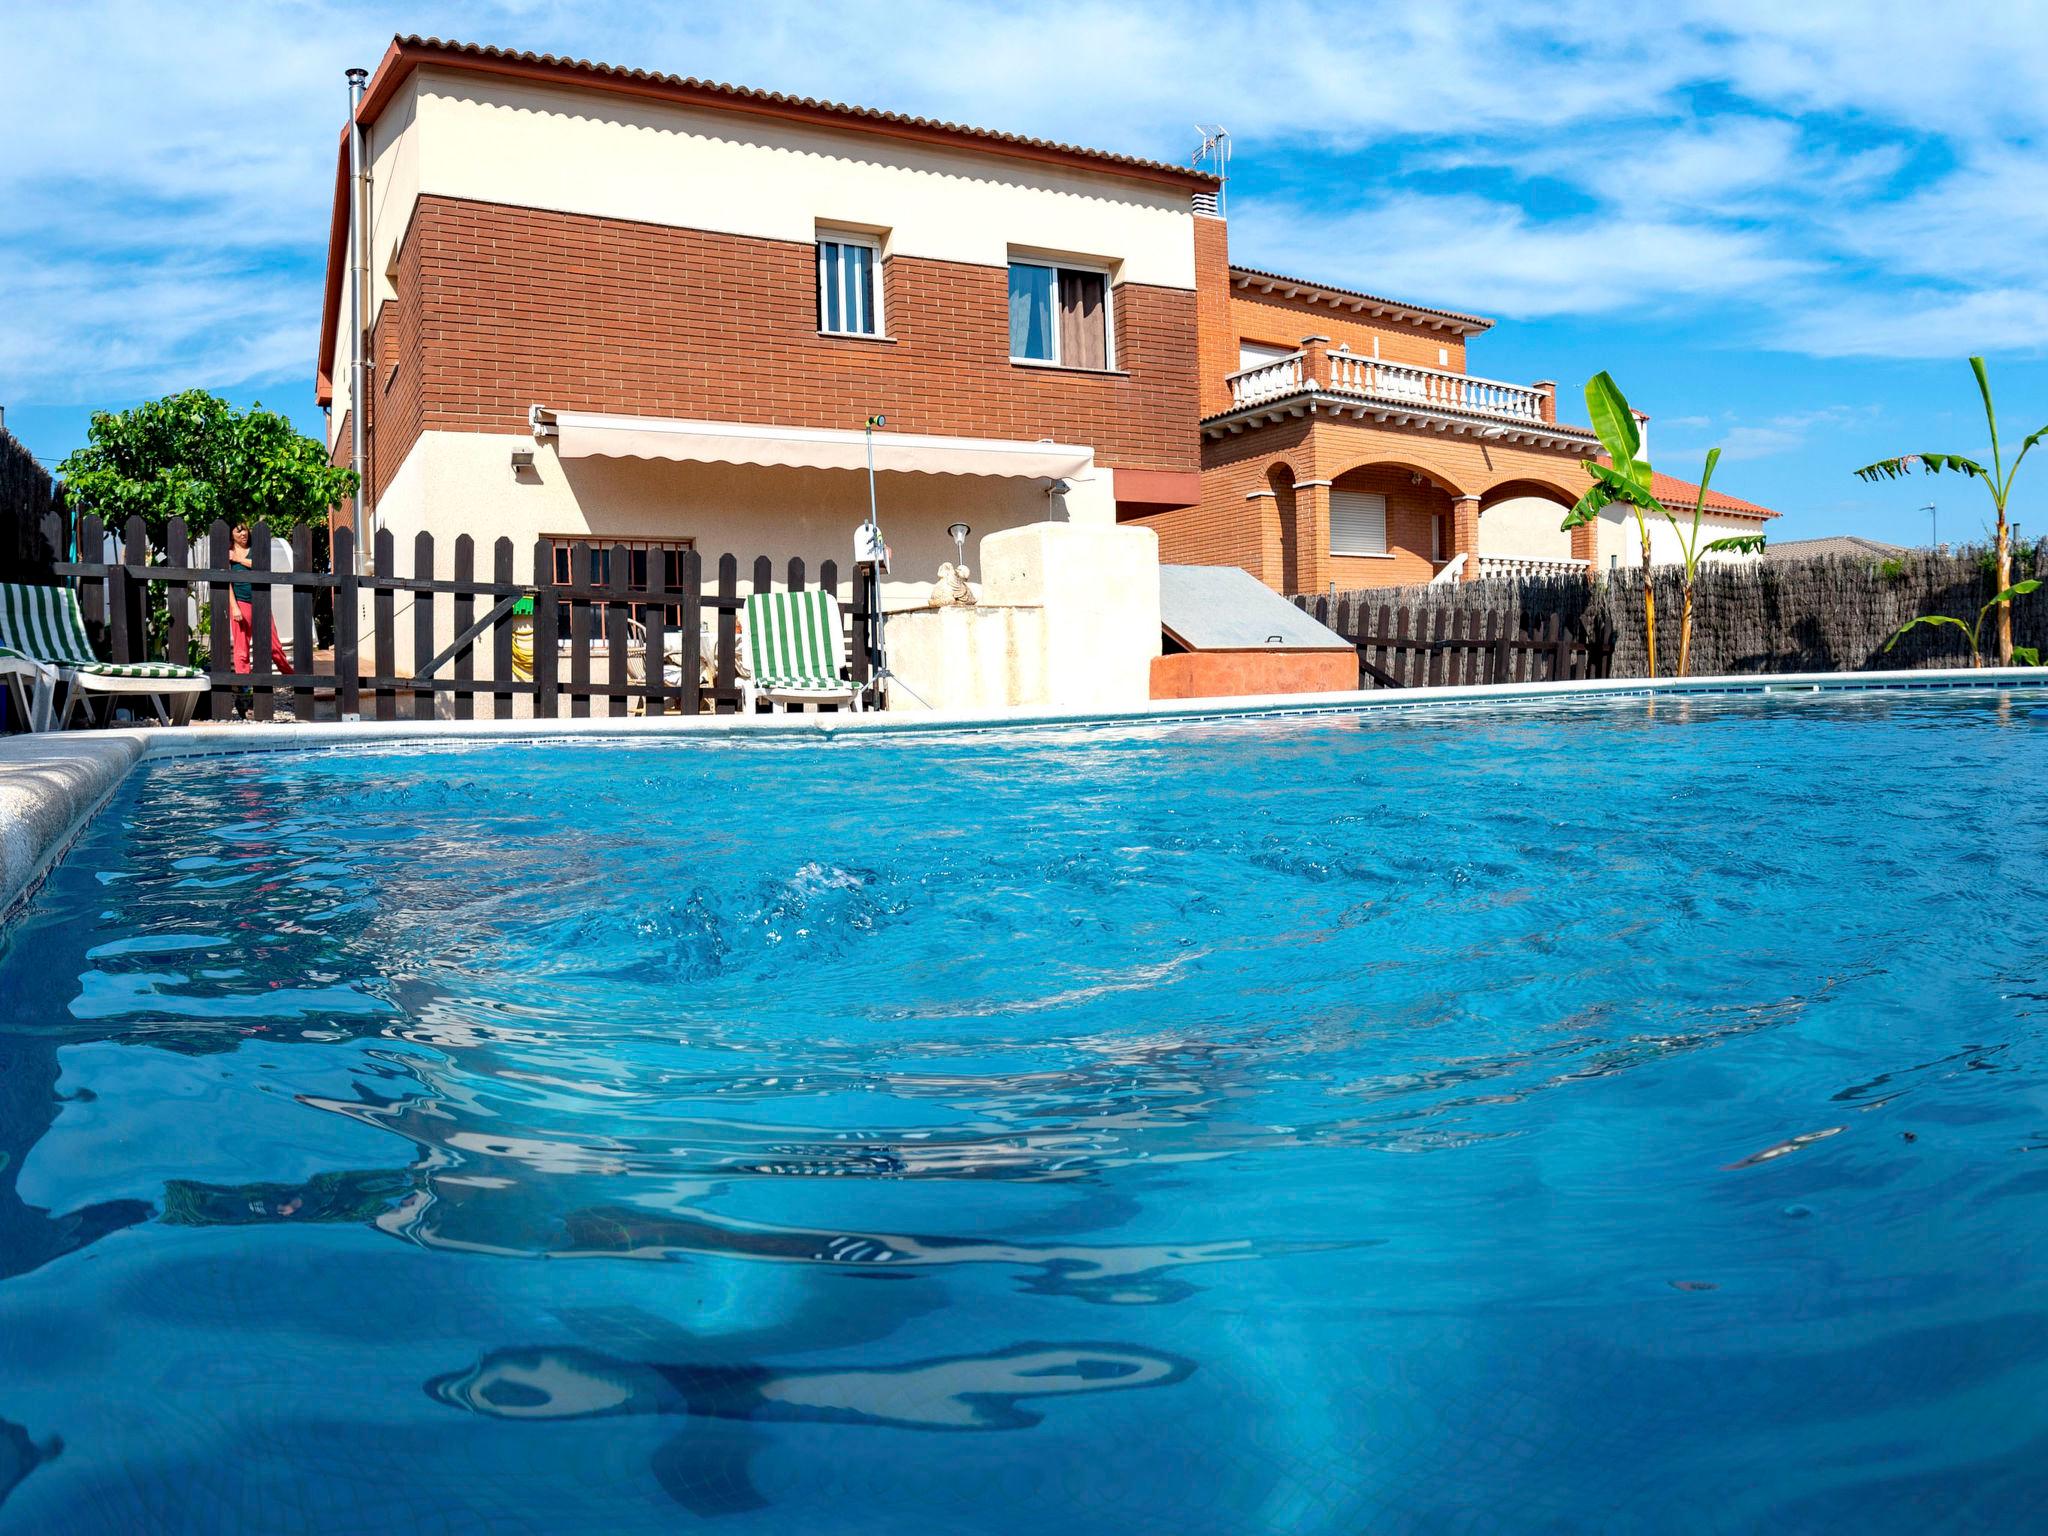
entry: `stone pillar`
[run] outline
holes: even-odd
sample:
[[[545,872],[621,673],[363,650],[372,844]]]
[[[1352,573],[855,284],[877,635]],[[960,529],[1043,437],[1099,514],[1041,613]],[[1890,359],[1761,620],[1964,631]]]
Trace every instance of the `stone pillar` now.
[[[1297,481],[1294,486],[1296,557],[1302,592],[1316,594],[1328,592],[1332,581],[1330,480]]]
[[[1466,558],[1459,580],[1470,581],[1479,577],[1479,525],[1480,509],[1479,498],[1472,496],[1454,497],[1451,526],[1452,544],[1450,553],[1453,560],[1462,553]]]
[[[1303,337],[1300,346],[1303,356],[1302,362],[1303,386],[1308,389],[1327,388],[1331,382],[1328,355],[1330,337],[1318,335]]]

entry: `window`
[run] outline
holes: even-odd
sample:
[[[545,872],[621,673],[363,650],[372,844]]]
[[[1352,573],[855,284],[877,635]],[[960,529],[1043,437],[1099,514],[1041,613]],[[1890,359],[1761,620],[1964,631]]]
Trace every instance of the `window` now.
[[[1442,563],[1446,560],[1445,515],[1437,512],[1431,516],[1431,560],[1435,563]]]
[[[1074,368],[1104,370],[1113,368],[1113,346],[1109,305],[1109,281],[1104,271],[1014,260],[1009,267],[1010,353],[1013,361],[1045,363]]]
[[[1239,348],[1239,371],[1256,368],[1293,356],[1300,349],[1245,341],[1241,341]]]
[[[879,241],[869,236],[835,233],[817,238],[818,329],[830,334],[877,336],[882,335],[880,295],[878,280]]]
[[[599,540],[599,536],[551,536],[555,584],[566,585],[572,581],[572,548],[580,542],[589,544],[589,578],[592,585],[608,586],[612,578],[612,555],[615,547],[623,548],[627,561],[626,584],[629,591],[646,592],[650,586],[650,572],[659,568],[665,591],[679,593],[683,580],[682,555],[693,547],[693,541]],[[590,611],[589,631],[592,641],[605,640],[609,609],[594,605]],[[557,605],[559,639],[571,639],[570,605]],[[665,622],[671,630],[681,623],[680,601],[664,605]],[[652,604],[629,604],[630,616],[644,624]]]
[[[1383,555],[1387,553],[1386,524],[1387,498],[1382,494],[1332,489],[1331,494],[1331,554],[1336,555]]]

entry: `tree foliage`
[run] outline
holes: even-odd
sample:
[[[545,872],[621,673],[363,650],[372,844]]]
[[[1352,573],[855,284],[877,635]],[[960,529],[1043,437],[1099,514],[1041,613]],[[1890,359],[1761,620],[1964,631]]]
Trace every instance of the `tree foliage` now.
[[[218,517],[231,523],[266,521],[276,533],[325,518],[332,507],[351,496],[357,483],[354,470],[333,466],[323,445],[299,432],[287,417],[254,405],[244,412],[205,390],[192,389],[119,412],[96,412],[91,420],[88,445],[71,453],[59,467],[73,505],[114,525],[140,514],[154,539],[160,539],[167,521],[180,519],[203,526]]]

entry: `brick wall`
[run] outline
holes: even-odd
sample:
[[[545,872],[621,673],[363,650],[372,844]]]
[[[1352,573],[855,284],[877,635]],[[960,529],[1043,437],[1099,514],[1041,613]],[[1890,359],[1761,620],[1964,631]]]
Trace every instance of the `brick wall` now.
[[[1238,370],[1239,359],[1228,255],[1227,224],[1223,219],[1198,214],[1193,218],[1198,328],[1199,408],[1203,418],[1229,410],[1231,403],[1228,375]]]
[[[402,255],[397,314],[387,321],[401,371],[379,404],[387,428],[379,457],[424,430],[516,432],[535,401],[563,409],[853,429],[878,410],[894,431],[1092,444],[1100,465],[1185,471],[1198,469],[1196,305],[1192,292],[1126,284],[1115,289],[1116,374],[1023,367],[1009,363],[1007,275],[1003,269],[896,256],[884,264],[884,316],[890,340],[828,338],[817,335],[813,246],[428,196],[419,203]],[[379,389],[389,376],[387,354],[379,349]],[[416,392],[416,413],[401,397]]]
[[[1387,504],[1387,544],[1392,558],[1331,556],[1329,578],[1341,590],[1427,583],[1439,568],[1430,559],[1433,517],[1440,514],[1448,519],[1452,511],[1451,497],[1427,480],[1417,487],[1409,471],[1388,465],[1355,470],[1336,479],[1333,488],[1385,495]],[[1447,520],[1444,530],[1444,548],[1450,550],[1453,532]]]

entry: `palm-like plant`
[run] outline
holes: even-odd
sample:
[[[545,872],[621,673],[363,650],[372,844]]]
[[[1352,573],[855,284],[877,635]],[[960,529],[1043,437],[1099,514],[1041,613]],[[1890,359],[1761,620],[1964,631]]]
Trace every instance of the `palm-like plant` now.
[[[1606,508],[1618,503],[1627,506],[1636,520],[1641,539],[1649,676],[1657,676],[1656,611],[1654,589],[1648,578],[1651,566],[1650,512],[1669,515],[1652,490],[1651,464],[1639,457],[1642,447],[1640,427],[1620,389],[1605,370],[1587,383],[1585,393],[1590,420],[1609,462],[1581,461],[1592,483],[1567,514],[1561,526],[1566,532],[1596,520]]]
[[[1758,553],[1765,547],[1766,537],[1761,533],[1724,536],[1701,544],[1702,520],[1710,483],[1722,450],[1717,446],[1708,451],[1698,487],[1690,524],[1684,527],[1665,509],[1678,536],[1682,560],[1682,607],[1677,676],[1689,676],[1690,646],[1693,624],[1695,584],[1701,555],[1709,552]]]
[[[1678,676],[1688,676],[1696,578],[1701,555],[1710,552],[1754,552],[1764,548],[1762,534],[1723,537],[1701,544],[1702,522],[1709,484],[1722,450],[1709,450],[1689,525],[1682,526],[1653,491],[1653,470],[1641,454],[1641,434],[1635,415],[1615,381],[1604,370],[1586,384],[1586,397],[1591,421],[1610,462],[1583,461],[1592,483],[1561,524],[1566,532],[1593,521],[1610,505],[1625,504],[1635,517],[1641,541],[1646,635],[1649,675],[1657,676],[1656,612],[1652,565],[1650,514],[1663,515],[1676,533],[1682,557],[1682,600]]]
[[[1902,636],[1918,626],[1951,626],[1963,633],[1969,645],[1973,664],[1981,664],[1981,630],[1986,615],[1995,607],[2006,613],[2011,599],[2037,591],[2042,583],[2036,579],[2030,578],[2002,589],[1979,609],[1974,624],[1967,624],[1955,617],[1941,614],[1922,615],[1902,624],[1887,641],[1883,648],[1888,654]],[[2029,666],[2038,666],[2040,661],[2038,649],[2030,647],[2013,647],[2013,654]]]
[[[1916,464],[1926,473],[1958,472],[1982,481],[1990,493],[1996,515],[1995,532],[1996,594],[1986,606],[1996,608],[1998,656],[2000,665],[2011,666],[2013,657],[2010,599],[2020,593],[2011,578],[2011,543],[2007,509],[2012,486],[2020,466],[2034,446],[2048,436],[2048,426],[2027,437],[2009,467],[2003,462],[1995,410],[1984,359],[1974,356],[1969,359],[1983,402],[1992,449],[1990,467],[1958,454],[1925,452],[1908,454],[1874,463],[1856,471],[1857,477],[1872,483],[1904,477]],[[1973,637],[1973,659],[1978,651]]]

